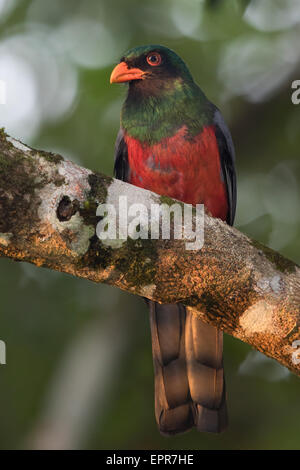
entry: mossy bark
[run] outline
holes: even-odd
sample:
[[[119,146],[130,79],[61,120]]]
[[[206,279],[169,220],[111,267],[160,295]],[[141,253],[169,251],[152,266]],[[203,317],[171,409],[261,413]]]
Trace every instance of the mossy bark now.
[[[119,195],[128,196],[136,202],[167,204],[177,202],[86,169],[65,160],[60,156],[32,149],[8,137],[2,129],[0,133],[0,255],[61,271],[96,282],[103,282],[162,303],[181,302],[206,321],[245,341],[300,375],[300,359],[297,354],[297,342],[300,338],[300,268],[274,251],[257,243],[221,221],[205,214],[205,244],[199,251],[186,250],[185,240],[125,239],[119,245],[102,241],[96,236],[96,228],[99,218],[96,213],[99,204],[118,200]]]

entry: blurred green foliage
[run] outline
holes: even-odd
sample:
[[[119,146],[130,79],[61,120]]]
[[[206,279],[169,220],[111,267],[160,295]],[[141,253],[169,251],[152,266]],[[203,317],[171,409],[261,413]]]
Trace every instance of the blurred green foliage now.
[[[119,126],[119,113],[126,89],[109,85],[109,73],[124,51],[139,44],[160,43],[172,48],[184,58],[195,78],[210,99],[221,108],[231,129],[236,148],[238,179],[238,208],[236,225],[239,229],[300,263],[300,193],[299,189],[300,107],[291,103],[291,82],[300,78],[299,31],[300,13],[299,4],[293,0],[263,1],[213,0],[147,0],[143,1],[65,0],[0,0],[0,80],[7,80],[7,105],[0,105],[0,126],[5,126],[9,133],[35,147],[57,151],[89,168],[112,175],[114,142]],[[168,439],[159,435],[155,424],[152,362],[149,324],[146,309],[141,299],[103,285],[97,285],[65,275],[2,259],[0,263],[1,293],[1,315],[0,338],[7,344],[7,364],[0,367],[0,449],[28,448],[185,449],[300,449],[300,380],[239,341],[225,336],[225,359],[230,419],[230,429],[220,436],[200,434],[195,431]]]

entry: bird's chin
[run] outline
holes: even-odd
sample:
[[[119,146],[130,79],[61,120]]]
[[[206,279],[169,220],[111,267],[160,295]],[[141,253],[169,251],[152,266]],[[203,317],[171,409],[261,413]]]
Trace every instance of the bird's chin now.
[[[128,86],[139,86],[146,83],[146,79],[144,78],[139,78],[141,79],[136,78],[134,79],[129,80],[126,82],[130,85]]]

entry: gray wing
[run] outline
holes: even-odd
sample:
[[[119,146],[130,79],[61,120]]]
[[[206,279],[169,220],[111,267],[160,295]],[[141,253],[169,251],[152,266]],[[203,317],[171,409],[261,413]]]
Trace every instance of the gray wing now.
[[[129,181],[129,173],[130,171],[128,161],[128,151],[126,143],[124,139],[124,134],[122,129],[120,127],[117,137],[115,145],[115,155],[114,172],[114,176],[118,179],[125,181]]]
[[[216,108],[214,119],[215,131],[219,149],[221,164],[222,176],[226,185],[228,198],[229,210],[227,218],[227,222],[229,225],[233,225],[236,211],[237,193],[236,181],[235,158],[235,151],[231,135],[229,130],[220,111]]]

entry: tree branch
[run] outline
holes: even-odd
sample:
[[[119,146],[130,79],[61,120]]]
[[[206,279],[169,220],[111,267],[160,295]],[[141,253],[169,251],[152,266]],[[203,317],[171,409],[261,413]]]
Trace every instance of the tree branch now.
[[[300,375],[300,359],[297,353],[298,339],[300,344],[300,268],[274,251],[261,245],[219,220],[205,214],[205,244],[199,251],[186,250],[185,240],[156,240],[150,239],[100,240],[95,233],[99,219],[95,211],[100,203],[118,204],[119,195],[127,196],[129,202],[141,202],[148,208],[154,203],[174,202],[150,192],[80,167],[58,155],[32,149],[9,137],[1,130],[0,137],[0,255],[67,273],[97,282],[103,282],[162,303],[181,302],[206,321],[249,344],[288,367],[293,372]]]

